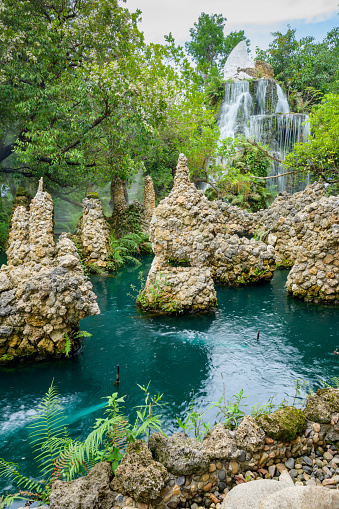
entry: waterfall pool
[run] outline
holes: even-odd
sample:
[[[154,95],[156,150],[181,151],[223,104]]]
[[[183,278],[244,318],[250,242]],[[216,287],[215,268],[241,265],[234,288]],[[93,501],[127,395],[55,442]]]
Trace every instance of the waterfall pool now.
[[[277,404],[285,397],[290,403],[293,399],[296,378],[304,378],[314,390],[320,386],[319,378],[327,380],[338,375],[338,358],[332,353],[339,344],[339,313],[335,307],[303,303],[288,296],[285,287],[287,271],[277,271],[271,283],[262,286],[238,288],[217,287],[219,309],[214,315],[159,317],[137,311],[134,300],[127,294],[131,291],[130,284],[137,285],[140,268],[126,267],[116,274],[91,278],[101,311],[101,315],[87,318],[81,322],[81,328],[90,332],[92,337],[84,340],[81,352],[72,358],[62,360],[0,368],[0,457],[19,464],[22,473],[36,477],[38,473],[28,442],[27,426],[37,404],[52,382],[58,387],[64,409],[67,414],[72,436],[85,438],[96,418],[101,416],[104,397],[115,391],[116,364],[120,365],[119,395],[126,395],[125,409],[132,422],[135,415],[134,406],[143,403],[143,393],[137,386],[150,383],[151,393],[164,393],[163,401],[167,403],[161,410],[165,431],[171,433],[178,430],[176,416],[184,416],[194,394],[196,409],[206,411],[205,420],[213,424],[217,412],[215,408],[208,410],[209,404],[223,395],[223,379],[227,400],[244,388],[246,412],[256,403],[264,404],[273,394]],[[152,257],[146,257],[141,268],[146,276]],[[0,479],[0,494],[10,484],[4,479]],[[260,328],[260,340],[255,341]]]

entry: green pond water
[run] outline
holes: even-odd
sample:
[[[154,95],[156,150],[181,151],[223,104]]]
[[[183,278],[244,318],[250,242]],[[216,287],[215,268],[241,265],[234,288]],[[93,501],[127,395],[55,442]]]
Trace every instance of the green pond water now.
[[[137,285],[140,268],[127,267],[114,276],[91,278],[101,311],[101,315],[84,319],[80,326],[94,335],[84,341],[81,352],[75,357],[59,361],[20,365],[0,369],[0,457],[18,463],[22,472],[37,478],[38,473],[28,446],[26,427],[37,403],[47,390],[53,379],[59,390],[74,438],[86,436],[95,418],[100,416],[105,397],[115,391],[116,364],[120,364],[120,379],[119,394],[126,395],[126,413],[133,419],[135,406],[143,402],[143,396],[137,384],[143,385],[151,381],[151,392],[164,394],[163,400],[168,403],[162,410],[165,432],[178,431],[175,415],[184,416],[194,393],[197,410],[207,410],[205,418],[207,422],[213,422],[217,411],[206,409],[223,394],[222,372],[225,385],[226,397],[230,398],[241,389],[249,396],[245,401],[249,409],[252,404],[266,402],[269,397],[275,394],[277,404],[284,398],[291,402],[294,394],[294,383],[297,378],[305,378],[313,389],[320,387],[319,377],[329,381],[332,376],[337,376],[339,358],[333,355],[334,348],[339,345],[339,313],[335,307],[309,304],[289,298],[284,287],[288,271],[277,271],[270,284],[255,287],[235,288],[217,287],[219,309],[214,315],[158,317],[139,312],[132,298],[127,295],[131,284]],[[146,275],[151,262],[150,256],[144,260],[142,268]],[[0,479],[0,493],[10,486],[6,480]],[[256,342],[257,330],[260,329],[260,341]]]

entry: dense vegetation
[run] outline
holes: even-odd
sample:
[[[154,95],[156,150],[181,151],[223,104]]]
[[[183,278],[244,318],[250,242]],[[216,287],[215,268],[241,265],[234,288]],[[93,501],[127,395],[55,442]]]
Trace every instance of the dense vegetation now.
[[[4,244],[12,196],[19,185],[33,192],[39,178],[43,175],[47,188],[53,196],[79,206],[86,189],[96,189],[120,177],[130,183],[138,171],[152,175],[158,201],[170,190],[179,152],[187,154],[193,181],[208,182],[212,186],[211,197],[218,196],[253,210],[269,204],[265,186],[253,177],[265,175],[268,159],[264,152],[259,156],[260,147],[244,146],[244,140],[237,140],[234,145],[228,140],[220,145],[216,116],[222,95],[222,69],[228,54],[241,39],[249,43],[243,30],[225,33],[226,18],[221,14],[201,14],[190,30],[190,39],[184,47],[177,46],[171,34],[165,37],[165,44],[147,44],[137,26],[140,12],[131,13],[115,0],[57,0],[51,4],[43,0],[0,0],[0,64],[0,184],[4,186],[0,203],[1,226],[0,245]],[[300,146],[287,162],[289,168],[305,171],[333,180],[337,174],[338,150],[336,133],[338,104],[339,29],[332,29],[321,43],[309,37],[297,41],[295,29],[289,27],[285,35],[279,32],[271,34],[274,38],[267,51],[257,50],[257,56],[272,64],[277,79],[283,84],[296,111],[308,111],[313,107],[311,118],[313,132],[310,144]],[[227,177],[221,169],[220,159],[229,170]],[[235,154],[235,144],[242,150]],[[191,65],[188,55],[192,58],[196,66]]]

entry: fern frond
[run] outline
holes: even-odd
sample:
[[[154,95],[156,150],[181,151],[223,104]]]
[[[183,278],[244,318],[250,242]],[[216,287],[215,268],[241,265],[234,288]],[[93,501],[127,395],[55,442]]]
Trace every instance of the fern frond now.
[[[34,452],[37,453],[36,460],[39,461],[43,468],[43,471],[50,476],[54,469],[54,463],[60,452],[62,446],[68,439],[65,432],[65,416],[61,406],[60,398],[56,387],[52,384],[38,406],[36,415],[33,416],[34,422],[27,427],[32,430],[29,437]]]
[[[18,470],[18,465],[14,463],[5,461],[4,459],[0,458],[0,477],[8,478],[11,482],[15,482],[15,483],[18,488],[22,487],[27,490],[34,491],[40,494],[45,490],[46,486],[45,482],[38,482],[31,479],[21,474]]]

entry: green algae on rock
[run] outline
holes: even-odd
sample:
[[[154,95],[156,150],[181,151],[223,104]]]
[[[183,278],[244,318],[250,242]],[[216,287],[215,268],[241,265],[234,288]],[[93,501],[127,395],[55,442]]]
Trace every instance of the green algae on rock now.
[[[269,414],[264,414],[256,418],[257,423],[263,428],[268,437],[273,438],[277,440],[288,441],[294,440],[297,436],[302,434],[306,428],[306,418],[303,411],[292,406],[288,406]]]

